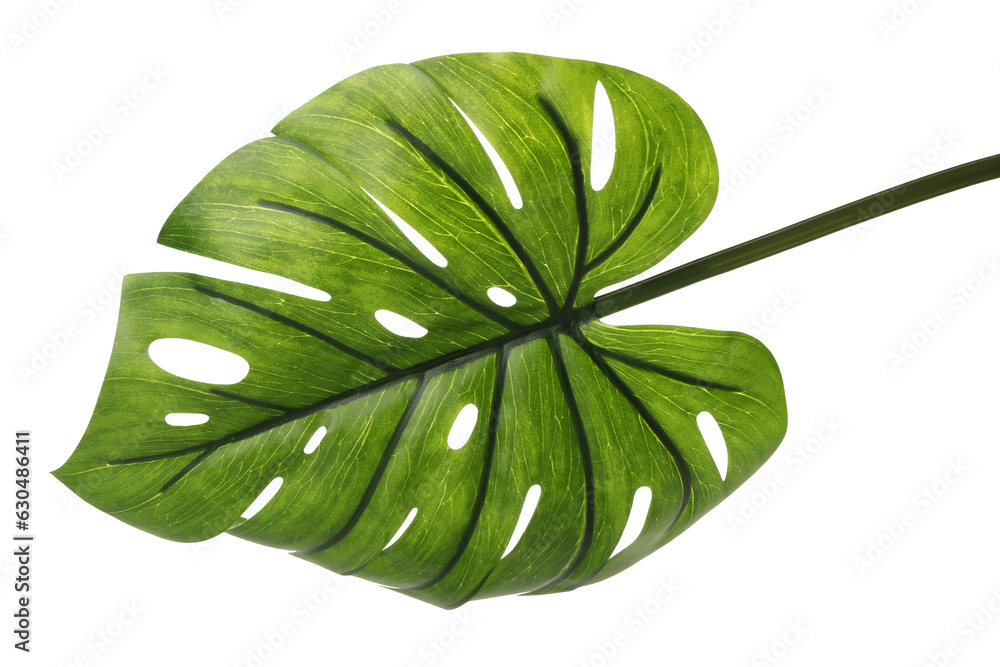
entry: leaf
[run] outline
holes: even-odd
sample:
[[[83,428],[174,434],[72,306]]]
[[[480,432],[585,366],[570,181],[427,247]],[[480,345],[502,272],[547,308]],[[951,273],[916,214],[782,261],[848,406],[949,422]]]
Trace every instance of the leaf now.
[[[641,559],[680,533],[747,479],[779,445],[787,423],[779,369],[764,345],[744,334],[668,326],[607,326],[593,314],[594,293],[657,264],[700,225],[714,203],[719,177],[709,136],[695,113],[671,90],[631,71],[589,62],[507,53],[459,55],[369,69],[340,82],[279,122],[274,136],[247,144],[213,169],[175,209],[158,237],[165,245],[293,280],[328,293],[326,302],[188,273],[135,274],[125,278],[119,324],[109,369],[89,428],[57,477],[88,502],[127,523],[168,539],[197,542],[224,532],[281,549],[340,573],[355,574],[443,607],[508,593],[562,591],[607,578]],[[186,379],[163,370],[148,355],[154,341],[173,338],[195,341],[239,355],[250,365],[245,378],[228,386]],[[596,83],[604,85],[614,113],[616,153],[611,178],[599,192],[590,186],[592,116]],[[638,487],[649,486],[653,497],[639,537],[614,557]],[[721,476],[695,421],[702,411],[715,416],[725,440],[729,464]],[[479,413],[467,443],[453,450],[447,440],[456,416],[470,403]],[[470,122],[482,133],[513,177],[522,205],[516,208]],[[542,487],[538,505],[517,545],[504,557],[530,486]],[[248,520],[240,515],[277,476],[283,480],[277,495]],[[401,336],[383,325],[394,314],[424,328],[421,337]],[[204,423],[175,427],[164,418],[177,412],[208,415]],[[327,430],[315,450],[306,446],[321,427]],[[415,507],[416,515],[400,537],[396,533]]]

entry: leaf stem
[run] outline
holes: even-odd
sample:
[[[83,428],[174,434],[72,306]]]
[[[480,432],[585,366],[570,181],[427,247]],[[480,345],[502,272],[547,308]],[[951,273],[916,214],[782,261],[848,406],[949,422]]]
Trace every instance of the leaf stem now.
[[[785,251],[819,238],[916,203],[973,185],[1000,177],[1000,154],[967,163],[922,177],[882,191],[751,240],[728,248],[595,298],[593,306],[597,317],[603,317],[707,279]]]

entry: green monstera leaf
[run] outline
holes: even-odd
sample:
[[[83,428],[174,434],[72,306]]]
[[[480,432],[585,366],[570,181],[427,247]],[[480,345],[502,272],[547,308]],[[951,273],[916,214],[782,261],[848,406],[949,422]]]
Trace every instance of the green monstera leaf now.
[[[197,275],[173,273],[136,274],[125,278],[117,340],[96,409],[79,446],[55,475],[89,503],[138,528],[175,541],[200,541],[224,532],[279,549],[343,574],[354,574],[443,607],[500,594],[565,591],[606,578],[637,562],[683,531],[747,479],[777,447],[787,427],[784,393],[777,365],[763,344],[740,333],[668,326],[610,326],[599,322],[594,293],[655,265],[692,233],[708,215],[716,196],[719,176],[709,135],[692,109],[667,87],[631,71],[590,62],[509,53],[459,55],[369,69],[340,82],[279,122],[273,136],[246,145],[213,169],[176,208],[160,232],[161,244],[290,279],[327,293],[324,301]],[[150,346],[160,339],[187,339],[239,355],[250,367],[242,381],[224,385],[186,379],[166,371],[150,358]],[[598,81],[606,92],[614,114],[616,153],[610,179],[598,190],[590,183],[594,102]],[[638,537],[614,556],[639,488],[649,487],[652,498]],[[720,470],[697,424],[704,411],[715,417],[726,443],[729,464]],[[448,445],[455,418],[471,404],[478,414],[467,442]],[[529,488],[540,487],[537,506],[515,547],[509,549]],[[259,512],[243,520],[247,507],[279,476],[281,489]],[[176,426],[164,420],[172,412],[208,415],[203,424]],[[392,317],[418,325],[414,334],[391,325]],[[505,167],[517,188],[509,193],[500,175]]]

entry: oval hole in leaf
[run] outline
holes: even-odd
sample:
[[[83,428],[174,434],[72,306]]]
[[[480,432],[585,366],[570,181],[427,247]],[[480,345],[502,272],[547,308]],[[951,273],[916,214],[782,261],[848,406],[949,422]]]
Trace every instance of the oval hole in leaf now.
[[[502,288],[494,286],[487,290],[487,295],[493,302],[502,307],[510,307],[516,304],[517,300],[515,296],[508,291]]]
[[[386,544],[383,548],[383,550],[387,549],[402,537],[402,536],[409,527],[417,515],[418,509],[419,508],[413,507],[397,531],[393,536]]]
[[[244,519],[249,519],[262,510],[275,496],[283,484],[283,478],[277,476],[269,483],[245,511],[240,515]]]
[[[501,558],[506,557],[516,546],[522,537],[534,514],[540,498],[541,488],[539,484],[535,484],[528,489],[518,520],[513,533],[503,553]]]
[[[650,508],[652,496],[652,492],[649,486],[642,486],[635,491],[628,519],[618,543],[612,553],[612,557],[632,544],[640,535]]]
[[[728,467],[728,451],[723,434],[715,418],[709,412],[703,411],[697,415],[696,421],[706,445],[719,471],[721,478],[725,480]]]
[[[379,323],[389,331],[400,336],[411,338],[419,338],[424,336],[428,332],[427,329],[407,318],[394,312],[382,309],[375,311],[374,314]]]
[[[205,414],[195,413],[168,413],[165,418],[166,423],[172,426],[190,426],[203,424],[209,421],[209,416]]]
[[[206,344],[186,339],[174,338],[164,338],[153,341],[149,346],[148,353],[152,361],[163,370],[178,377],[198,382],[226,385],[238,383],[246,377],[249,372],[249,363],[242,357],[234,353]]]
[[[476,424],[478,417],[478,408],[473,404],[466,404],[457,415],[448,435],[447,441],[448,447],[454,450],[462,448],[469,440]]]
[[[304,448],[303,452],[306,454],[310,454],[316,450],[327,432],[327,427],[320,427],[311,437]]]
[[[453,104],[468,124],[483,147],[494,166],[512,205],[516,209],[522,209],[523,201],[512,175],[507,166],[492,145],[458,105],[451,99]]]
[[[190,270],[206,276],[242,283],[297,296],[315,301],[325,302],[331,300],[331,295],[324,291],[282,276],[241,266],[209,257],[188,253],[185,259],[192,263]]]
[[[603,189],[611,175],[615,161],[616,149],[614,116],[610,101],[602,84],[599,80],[595,87],[591,156],[591,173],[590,177],[592,189],[596,191]]]
[[[369,193],[365,192],[383,211],[420,252],[429,260],[436,265],[440,267],[446,267],[448,263],[446,258],[440,253],[434,245],[402,218]]]

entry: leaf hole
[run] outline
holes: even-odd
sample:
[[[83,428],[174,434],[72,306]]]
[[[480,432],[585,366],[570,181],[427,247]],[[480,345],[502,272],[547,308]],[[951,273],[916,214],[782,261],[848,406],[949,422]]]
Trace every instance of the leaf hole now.
[[[513,533],[503,553],[501,558],[506,557],[514,549],[521,539],[535,512],[540,498],[541,488],[540,484],[535,484],[528,489],[520,514]]]
[[[502,307],[510,307],[516,304],[517,300],[513,294],[502,288],[494,286],[487,290],[487,295],[493,302]]]
[[[163,370],[178,377],[198,382],[225,385],[238,383],[246,377],[249,372],[249,364],[242,356],[207,344],[186,339],[174,338],[162,338],[152,342],[148,349],[148,355],[155,364]]]
[[[165,418],[166,424],[173,426],[190,426],[203,424],[209,421],[209,416],[205,414],[195,413],[168,413]]]
[[[400,539],[412,523],[416,516],[419,508],[413,507],[396,532],[383,548],[383,550],[387,549]]]
[[[392,333],[405,337],[412,338],[420,338],[427,334],[428,330],[409,319],[392,311],[382,309],[375,311],[374,315],[377,321],[385,328]]]
[[[591,170],[590,179],[592,189],[596,191],[603,189],[609,179],[613,169],[616,151],[615,129],[614,116],[609,97],[602,83],[598,81],[595,87],[591,155]]]
[[[244,519],[249,519],[258,513],[273,499],[280,489],[283,483],[283,478],[277,476],[269,483],[245,511],[240,515]]]
[[[304,454],[311,454],[316,450],[327,433],[327,427],[320,427],[311,437],[303,449]]]
[[[225,261],[209,257],[189,253],[184,259],[192,263],[190,271],[206,276],[230,281],[234,281],[304,298],[315,301],[326,302],[331,300],[331,295],[324,291],[282,276],[249,268]]]
[[[478,417],[478,408],[473,404],[467,404],[461,410],[456,417],[449,432],[447,440],[448,447],[454,450],[462,448],[469,440],[476,424]]]
[[[697,415],[696,419],[699,430],[723,480],[725,480],[727,474],[729,457],[725,439],[715,418],[709,412],[703,411]]]
[[[640,535],[648,514],[652,498],[652,492],[649,486],[641,486],[634,493],[628,519],[618,543],[612,553],[612,557],[631,545]]]
[[[452,99],[452,103],[467,123],[481,144],[492,163],[504,187],[512,206],[516,209],[521,209],[524,204],[518,188],[509,169],[492,145],[466,114]]]
[[[365,192],[383,211],[419,251],[430,261],[434,264],[442,268],[448,265],[447,259],[440,253],[434,245],[402,218],[369,193]]]

